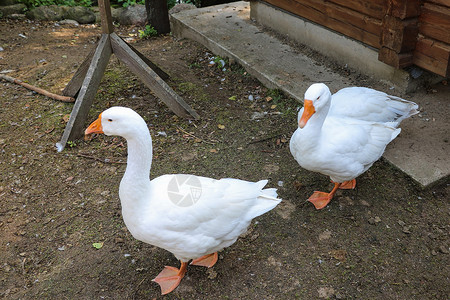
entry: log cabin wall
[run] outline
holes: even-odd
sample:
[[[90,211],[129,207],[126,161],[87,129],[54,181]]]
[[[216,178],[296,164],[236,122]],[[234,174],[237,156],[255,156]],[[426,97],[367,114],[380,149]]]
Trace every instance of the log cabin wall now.
[[[378,60],[397,68],[403,68],[414,64],[424,69],[445,77],[450,76],[450,0],[263,0],[265,2],[308,20],[350,37],[378,50]]]

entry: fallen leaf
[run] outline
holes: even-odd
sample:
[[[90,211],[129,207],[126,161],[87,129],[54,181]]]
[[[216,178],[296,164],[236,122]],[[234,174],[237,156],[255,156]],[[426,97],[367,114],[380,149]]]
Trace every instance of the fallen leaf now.
[[[275,109],[277,106],[278,105],[271,105],[271,109]]]
[[[101,243],[93,243],[92,246],[97,249],[99,249],[103,247],[103,242],[99,242]]]
[[[346,254],[347,254],[346,250],[341,249],[339,250],[333,250],[329,252],[330,254],[333,258],[342,262],[345,262],[346,260]]]
[[[210,149],[209,152],[213,153],[217,153],[218,152],[217,149]]]
[[[225,125],[219,124],[218,123],[218,128],[222,130],[225,129]]]
[[[319,298],[324,298],[328,299],[333,297],[332,296],[335,294],[335,290],[331,287],[322,287],[318,289]]]
[[[237,97],[235,96],[236,95],[232,96],[227,99],[232,100],[234,100],[232,101],[236,100]]]
[[[331,239],[331,231],[327,230],[319,234],[319,239],[320,241],[329,239],[330,237]]]
[[[270,101],[273,100],[273,98],[269,96],[265,98],[268,103]]]

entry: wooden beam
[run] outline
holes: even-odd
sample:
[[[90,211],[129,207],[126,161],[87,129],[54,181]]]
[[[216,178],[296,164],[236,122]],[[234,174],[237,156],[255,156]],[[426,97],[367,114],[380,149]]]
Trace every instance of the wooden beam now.
[[[93,56],[88,70],[77,98],[60,142],[57,145],[58,151],[62,151],[69,140],[74,140],[83,136],[85,122],[97,90],[111,55],[112,51],[110,39],[108,34],[103,34],[96,49],[94,56]]]
[[[420,15],[420,12],[421,0],[389,0],[388,3],[388,7],[387,14],[398,18],[402,20],[408,18],[416,17]]]
[[[381,43],[382,47],[385,47],[393,50],[398,53],[404,52],[408,52],[414,50],[416,42],[416,38],[419,30],[418,27],[418,22],[417,18],[405,20],[392,16],[386,15],[383,22],[383,30],[381,36]]]
[[[386,10],[385,6],[386,0],[331,0],[329,1],[350,9],[364,14],[381,20],[384,15]]]
[[[165,82],[124,42],[116,33],[110,34],[111,42],[114,54],[134,72],[144,83],[148,87],[154,92],[156,96],[162,100],[174,113],[181,117],[191,117],[198,120],[201,117]]]
[[[413,63],[425,69],[442,76],[446,77],[450,77],[450,45],[445,44],[441,42],[427,38],[423,36],[419,35],[418,41],[414,52],[414,56]]]
[[[85,59],[79,67],[72,78],[71,79],[62,92],[63,95],[71,97],[75,97],[79,91],[81,87],[93,57],[98,46],[98,40],[95,46],[91,50]]]
[[[137,50],[131,45],[127,43],[124,41],[130,49],[134,51],[146,64],[150,66],[153,71],[165,81],[169,79],[170,77],[168,74],[161,69],[155,64],[151,61],[145,56]]]
[[[379,36],[380,28],[374,30],[377,26],[381,26],[380,22],[374,19],[344,7],[339,8],[339,13],[334,14],[332,6],[335,7],[332,3],[322,0],[313,0],[309,1],[305,0],[264,0],[267,2],[275,6],[311,21],[341,33],[376,48],[380,48],[380,41]],[[364,28],[360,26],[366,22],[372,24],[367,28],[375,32],[370,32]]]
[[[400,54],[391,49],[384,47],[382,47],[379,52],[378,55],[378,59],[383,62],[398,69],[410,66],[413,64],[413,54],[412,52],[404,53],[400,53]]]
[[[424,3],[421,14],[419,18],[419,32],[426,36],[448,44],[450,44],[450,8],[438,5],[428,3]]]
[[[114,27],[112,22],[112,18],[110,5],[110,1],[108,0],[98,0],[98,5],[100,14],[102,30],[102,33],[106,34],[110,34],[114,31]]]

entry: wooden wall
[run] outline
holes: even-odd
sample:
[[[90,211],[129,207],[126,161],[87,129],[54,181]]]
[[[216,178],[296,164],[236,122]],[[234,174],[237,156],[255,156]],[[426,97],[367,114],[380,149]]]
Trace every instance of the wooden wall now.
[[[377,49],[379,53],[379,60],[397,68],[403,68],[414,64],[442,76],[450,76],[450,0],[263,0],[268,3],[357,40]]]

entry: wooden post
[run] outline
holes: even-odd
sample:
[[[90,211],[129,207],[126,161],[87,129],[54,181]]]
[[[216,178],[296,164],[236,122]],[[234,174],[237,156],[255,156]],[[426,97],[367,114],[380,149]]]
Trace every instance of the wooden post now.
[[[396,68],[403,68],[413,64],[413,51],[415,48],[418,32],[418,17],[420,13],[420,0],[389,0],[389,5],[386,14],[383,19],[382,30],[380,42],[381,47],[379,51],[378,58],[381,61]]]
[[[91,52],[81,65],[63,92],[64,95],[74,96],[79,93],[60,142],[56,143],[57,151],[62,151],[66,145],[67,141],[77,139],[83,135],[85,122],[97,90],[111,55],[114,52],[118,57],[122,61],[175,113],[179,116],[189,118],[199,119],[199,115],[177,94],[170,87],[165,81],[169,76],[144,56],[114,33],[109,0],[99,0],[99,6],[101,18],[102,30],[103,34],[93,54]]]
[[[110,34],[113,50],[116,56],[130,68],[155,94],[159,98],[174,112],[181,117],[189,117],[189,115],[198,120],[199,115],[186,104],[183,99],[170,88],[150,67],[118,36],[114,33]]]
[[[112,18],[110,6],[110,1],[108,0],[98,0],[98,5],[100,14],[102,30],[102,33],[107,34],[111,34],[114,30],[113,24],[112,22]]]
[[[60,142],[56,144],[58,151],[62,151],[64,148],[68,140],[72,140],[80,138],[83,135],[85,122],[100,82],[112,53],[111,43],[108,34],[103,34],[93,57],[76,101]]]

